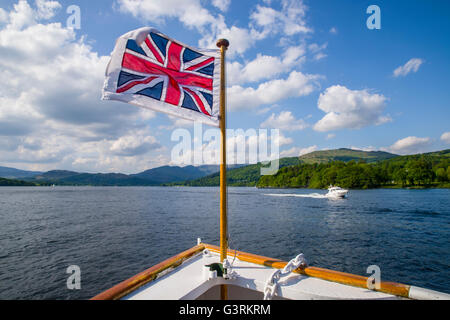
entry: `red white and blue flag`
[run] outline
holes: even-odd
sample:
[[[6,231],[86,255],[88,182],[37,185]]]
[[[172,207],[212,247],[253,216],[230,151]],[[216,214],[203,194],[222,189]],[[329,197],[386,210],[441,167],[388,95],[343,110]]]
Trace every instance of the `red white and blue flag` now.
[[[187,46],[164,35],[152,28],[142,28],[130,32],[120,37],[117,41],[106,71],[106,76],[102,99],[121,101],[182,118],[201,122],[214,126],[219,126],[220,57],[220,50],[200,49]]]

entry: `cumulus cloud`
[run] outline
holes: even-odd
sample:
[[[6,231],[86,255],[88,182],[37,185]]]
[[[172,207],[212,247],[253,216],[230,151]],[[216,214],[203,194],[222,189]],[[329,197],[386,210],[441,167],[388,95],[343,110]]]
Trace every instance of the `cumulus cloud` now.
[[[227,11],[229,6],[231,2],[231,0],[212,0],[212,5],[216,7],[222,11]]]
[[[120,138],[145,127],[145,121],[154,116],[153,112],[114,102],[100,101],[104,72],[110,57],[98,55],[87,43],[85,38],[78,39],[74,30],[65,28],[59,23],[45,23],[62,7],[58,2],[38,0],[33,8],[27,1],[20,0],[9,13],[3,10],[2,16],[6,24],[0,31],[0,72],[2,76],[0,81],[0,161],[5,165],[27,164],[27,168],[43,170],[53,168],[55,163],[66,168],[78,169],[77,165],[90,163],[99,170],[106,171],[120,167],[128,169],[117,154],[126,152],[124,139]],[[149,161],[144,157],[128,160],[128,165],[133,162],[133,170],[145,169]],[[144,143],[153,137],[142,137]],[[39,168],[30,168],[34,164],[39,164]],[[116,143],[115,147],[110,147],[116,140],[121,141]],[[10,142],[4,143],[7,138]]]
[[[261,105],[272,104],[278,101],[292,97],[298,97],[307,95],[319,88],[318,80],[321,77],[317,75],[304,74],[297,71],[292,71],[286,79],[278,79],[265,82],[259,85],[256,89],[251,87],[245,88],[236,84],[228,89],[228,101],[230,109],[234,110],[243,109],[250,109]]]
[[[147,21],[152,21],[158,23],[163,23],[168,18],[177,18],[188,27],[202,28],[208,24],[214,23],[215,19],[211,13],[201,5],[200,0],[192,0],[188,1],[182,0],[154,0],[150,1],[144,0],[117,0],[118,9],[123,12],[132,14],[135,17]]]
[[[234,57],[236,53],[241,55],[255,44],[256,40],[258,40],[258,36],[254,34],[254,31],[242,27],[238,27],[234,25],[230,27],[226,25],[222,16],[220,16],[218,20],[211,28],[209,32],[205,32],[203,37],[199,41],[199,46],[209,48],[216,48],[216,40],[222,38],[229,40],[230,46],[227,52],[230,57]]]
[[[126,135],[122,136],[111,144],[110,150],[116,155],[131,156],[141,155],[155,149],[161,148],[161,146],[154,137],[147,135],[147,130],[137,130]]]
[[[450,144],[450,132],[446,132],[442,134],[440,138],[441,140],[442,141],[447,144]]]
[[[255,27],[262,28],[261,34],[274,34],[281,33],[284,35],[291,36],[297,34],[304,34],[312,32],[312,29],[307,26],[305,18],[307,8],[302,1],[296,0],[282,0],[281,3],[282,8],[280,11],[276,10],[271,7],[257,5],[255,11],[251,14],[250,18]]]
[[[227,69],[228,83],[234,85],[249,82],[253,82],[271,78],[287,72],[300,65],[305,61],[305,49],[301,46],[293,46],[284,50],[284,51],[281,57],[258,54],[254,60],[246,62],[244,67],[241,63],[236,61],[228,64]]]
[[[386,149],[390,152],[403,155],[408,154],[413,154],[420,153],[428,151],[431,144],[431,139],[427,137],[423,138],[412,136],[407,137],[397,141],[391,146]]]
[[[290,111],[282,111],[278,116],[274,113],[260,125],[263,128],[272,128],[289,131],[296,131],[305,129],[309,125],[302,119],[296,119]]]
[[[367,90],[351,90],[343,86],[336,85],[326,89],[324,93],[320,94],[317,107],[327,114],[314,125],[314,129],[321,132],[330,131],[348,128],[349,129],[359,129],[371,125],[378,125],[392,120],[390,117],[383,114],[387,98],[380,94],[371,93]]]
[[[407,75],[412,72],[417,72],[422,64],[424,63],[424,60],[417,58],[411,58],[406,64],[395,69],[393,73],[394,77],[406,76]]]
[[[307,26],[306,21],[306,12],[307,8],[302,1],[296,0],[281,0],[281,9],[277,10],[269,6],[271,2],[266,2],[267,6],[257,5],[255,9],[250,16],[250,22],[248,26],[227,26],[224,17],[220,15],[215,16],[215,20],[207,30],[202,30],[203,37],[199,42],[199,46],[214,48],[216,39],[221,38],[227,38],[230,42],[229,55],[233,58],[236,54],[241,55],[250,48],[258,41],[277,34],[282,34],[284,39],[300,34],[307,34],[312,32],[312,29]]]
[[[187,27],[198,31],[203,36],[198,42],[198,47],[209,48],[216,48],[216,40],[220,38],[227,38],[230,42],[228,53],[229,58],[241,56],[258,41],[279,33],[283,34],[283,38],[289,37],[299,34],[306,34],[313,31],[306,24],[306,7],[301,0],[281,0],[281,10],[276,10],[268,6],[257,5],[251,15],[249,24],[245,26],[231,25],[227,24],[223,15],[212,12],[199,0],[188,1],[184,0],[116,0],[115,6],[121,12],[130,14],[138,19],[155,24],[163,24],[169,19],[177,19]],[[228,9],[231,0],[213,0],[212,5],[224,12]],[[270,1],[265,4],[270,5]]]

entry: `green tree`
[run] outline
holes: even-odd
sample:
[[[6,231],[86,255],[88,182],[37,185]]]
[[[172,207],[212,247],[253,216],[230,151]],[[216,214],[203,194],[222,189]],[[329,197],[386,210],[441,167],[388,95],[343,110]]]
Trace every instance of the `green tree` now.
[[[437,168],[436,173],[436,177],[439,182],[443,182],[447,181],[447,173],[445,169],[443,168]]]

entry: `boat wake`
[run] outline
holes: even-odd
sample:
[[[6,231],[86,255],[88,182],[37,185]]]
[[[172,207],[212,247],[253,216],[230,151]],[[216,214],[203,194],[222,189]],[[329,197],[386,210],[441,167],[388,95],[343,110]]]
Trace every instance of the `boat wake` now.
[[[317,193],[313,193],[309,194],[263,194],[267,196],[282,197],[293,197],[310,198],[323,199],[328,198],[326,195]]]

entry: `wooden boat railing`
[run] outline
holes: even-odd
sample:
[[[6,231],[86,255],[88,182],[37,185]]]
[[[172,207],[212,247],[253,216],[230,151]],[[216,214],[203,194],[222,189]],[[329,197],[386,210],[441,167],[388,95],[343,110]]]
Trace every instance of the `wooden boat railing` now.
[[[128,279],[101,293],[92,298],[91,300],[118,300],[146,284],[156,279],[159,274],[171,268],[174,268],[180,265],[186,260],[195,255],[203,251],[205,248],[205,244],[199,244],[160,263]]]
[[[220,247],[201,243],[158,264],[122,282],[92,298],[92,300],[115,300],[120,299],[146,284],[156,279],[162,272],[180,265],[186,260],[201,252],[205,249],[215,252],[220,253]],[[316,267],[307,267],[294,270],[295,273],[352,286],[363,288],[367,288],[367,277],[342,272]],[[239,260],[278,269],[282,269],[288,263],[281,260],[239,251],[228,249],[228,254],[233,257],[234,253]],[[373,289],[373,290],[402,297],[409,298],[410,286],[398,283],[392,282],[381,281],[379,289]]]

